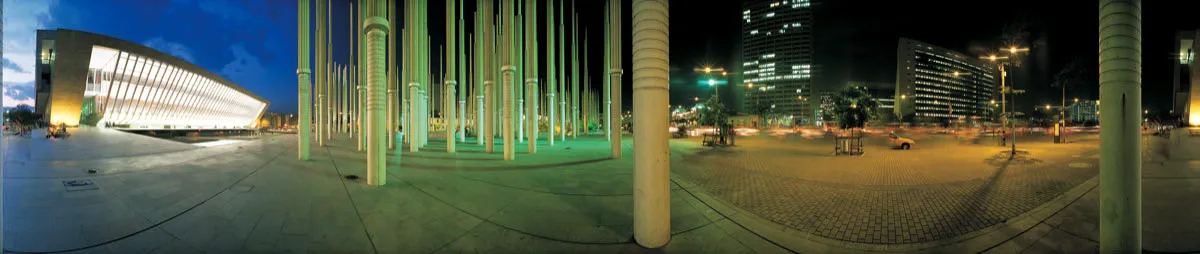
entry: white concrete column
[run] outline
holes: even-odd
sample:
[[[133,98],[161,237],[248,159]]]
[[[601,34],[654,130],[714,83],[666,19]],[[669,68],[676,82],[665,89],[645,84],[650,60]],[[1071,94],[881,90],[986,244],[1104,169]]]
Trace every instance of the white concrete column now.
[[[609,100],[606,105],[605,113],[606,117],[605,127],[610,137],[611,154],[613,159],[619,159],[621,156],[621,147],[622,145],[620,123],[621,125],[620,116],[622,102],[621,98],[622,94],[622,77],[623,71],[621,67],[623,52],[621,48],[622,37],[621,28],[621,0],[609,0],[609,20],[608,33],[609,39],[605,41],[608,43],[609,80],[609,95],[606,100]]]
[[[312,72],[309,68],[310,64],[310,37],[312,32],[310,27],[311,7],[311,0],[301,0],[298,4],[298,38],[298,67],[297,71],[298,81],[298,122],[297,126],[298,130],[298,160],[305,161],[309,159],[309,150],[312,119],[311,118],[312,103],[311,94],[311,87],[312,83],[310,77]],[[0,156],[3,155],[3,146],[0,144]],[[0,157],[0,167],[2,167],[2,157]],[[2,114],[0,114],[0,122],[2,122]],[[2,244],[2,239],[0,239],[0,244]]]
[[[669,49],[668,0],[633,0],[633,36],[634,124],[634,168],[634,237],[637,243],[645,247],[656,248],[664,246],[670,240],[670,196],[668,128],[669,82]]]
[[[365,35],[366,65],[366,117],[365,132],[367,139],[367,184],[373,186],[378,186],[386,184],[386,133],[386,114],[385,110],[386,72],[387,37],[389,24],[383,13],[387,0],[371,0],[368,4],[366,11],[369,16],[364,21],[362,29]]]
[[[1140,253],[1142,249],[1141,226],[1142,190],[1141,125],[1142,121],[1141,60],[1142,17],[1140,0],[1100,0],[1099,20],[1100,94],[1100,150],[1100,253]]]

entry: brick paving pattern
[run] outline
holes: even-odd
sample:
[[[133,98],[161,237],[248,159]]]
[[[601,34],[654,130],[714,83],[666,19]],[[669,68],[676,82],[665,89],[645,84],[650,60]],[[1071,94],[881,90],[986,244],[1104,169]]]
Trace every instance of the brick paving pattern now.
[[[858,243],[887,244],[919,243],[951,238],[1001,223],[1040,205],[1097,174],[1094,141],[1054,145],[1047,142],[1032,142],[1020,147],[1029,152],[1010,162],[997,146],[958,144],[948,141],[937,142],[908,151],[892,150],[877,146],[868,147],[867,154],[861,157],[831,157],[832,144],[817,140],[791,140],[780,142],[775,140],[746,138],[733,150],[711,150],[683,156],[686,167],[673,167],[674,173],[702,187],[705,191],[766,219],[794,229],[833,239]],[[1069,167],[1069,163],[1086,164],[1086,167]]]

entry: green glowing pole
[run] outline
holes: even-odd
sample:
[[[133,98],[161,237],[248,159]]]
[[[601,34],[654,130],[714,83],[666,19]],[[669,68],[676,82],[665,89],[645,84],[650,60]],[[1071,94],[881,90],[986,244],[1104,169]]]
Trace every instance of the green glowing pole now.
[[[571,114],[570,118],[571,124],[571,136],[573,139],[578,137],[579,129],[579,116],[580,107],[579,102],[581,94],[580,93],[580,80],[579,75],[580,71],[579,64],[579,39],[578,32],[579,28],[578,23],[578,14],[575,10],[575,2],[572,1],[573,5],[572,6],[573,11],[572,20],[572,30],[571,71],[571,96],[570,100],[571,106]]]
[[[1100,253],[1142,253],[1141,223],[1142,193],[1142,166],[1140,132],[1142,106],[1141,72],[1142,68],[1141,59],[1142,5],[1140,0],[1101,0],[1099,13],[1100,101],[1100,126],[1100,238]]]
[[[547,73],[546,78],[548,95],[546,103],[548,116],[548,132],[547,141],[549,146],[555,146],[555,132],[557,125],[557,98],[557,84],[556,53],[555,31],[554,4],[554,0],[548,0],[546,6],[546,21],[547,31],[546,36],[547,42],[546,55]]]
[[[456,143],[455,138],[457,117],[452,103],[456,101],[457,69],[457,51],[458,47],[457,42],[457,19],[455,15],[458,0],[447,1],[446,18],[446,35],[447,39],[446,43],[445,68],[445,90],[443,94],[444,99],[442,103],[443,109],[441,118],[444,124],[445,134],[448,153],[454,153]]]
[[[482,42],[484,50],[483,57],[484,71],[484,100],[485,130],[483,138],[485,139],[485,151],[489,153],[494,152],[495,114],[495,110],[496,103],[494,83],[495,77],[495,43],[495,33],[493,12],[492,8],[493,4],[492,0],[483,0],[482,10],[483,20],[483,38]]]
[[[558,23],[558,28],[563,28],[558,30],[558,40],[560,46],[558,48],[558,65],[559,67],[557,76],[560,94],[559,101],[559,116],[560,128],[559,139],[565,142],[568,128],[567,121],[568,110],[566,100],[569,95],[567,91],[566,66],[566,58],[569,56],[566,54],[565,23],[564,13],[567,8],[565,4],[559,8]]]
[[[514,104],[515,104],[513,80],[514,72],[513,60],[511,55],[512,49],[510,45],[514,27],[512,11],[514,7],[513,0],[501,0],[501,16],[502,22],[501,29],[501,44],[499,48],[505,52],[500,53],[501,57],[502,87],[502,118],[503,124],[502,128],[503,150],[503,154],[504,160],[515,160],[514,132]]]
[[[523,59],[527,60],[525,68],[525,79],[526,87],[525,92],[526,128],[528,140],[527,149],[529,154],[536,154],[537,132],[537,90],[538,86],[537,73],[537,58],[536,54],[537,50],[536,38],[537,34],[536,21],[536,1],[532,0],[525,0],[525,9],[524,13],[525,21],[525,42],[527,47],[532,47],[529,49],[525,49],[525,55]]]
[[[389,26],[387,52],[386,56],[387,60],[387,70],[386,119],[385,136],[387,139],[387,146],[388,150],[395,150],[396,145],[394,133],[395,128],[398,105],[396,105],[396,95],[398,87],[396,47],[396,42],[398,35],[396,31],[398,24],[396,20],[395,1],[387,1],[387,14]]]
[[[311,7],[311,0],[300,0],[298,8],[298,33],[299,37],[298,44],[298,66],[297,70],[299,98],[298,99],[298,122],[297,126],[298,130],[298,160],[305,161],[309,159],[309,150],[312,119],[311,114],[312,107],[311,88],[312,83],[310,79],[312,72],[309,67],[310,63],[310,38],[312,31],[310,27]]]
[[[315,34],[316,40],[316,49],[314,53],[316,57],[315,65],[317,69],[316,72],[316,97],[312,102],[316,116],[314,120],[315,133],[318,145],[324,147],[326,140],[324,136],[324,127],[323,123],[325,118],[323,100],[325,96],[325,62],[325,36],[326,2],[329,0],[317,0],[316,6],[317,8],[317,30]]]
[[[467,55],[466,46],[470,41],[465,35],[465,19],[464,12],[465,6],[461,0],[456,0],[459,1],[458,16],[457,22],[464,25],[457,26],[457,36],[464,41],[458,43],[458,68],[462,70],[456,78],[465,84],[458,90],[457,101],[458,105],[457,109],[458,125],[461,126],[457,132],[458,142],[465,142],[467,125],[466,116],[467,112],[466,108],[467,92],[469,89],[470,80],[467,76]]]

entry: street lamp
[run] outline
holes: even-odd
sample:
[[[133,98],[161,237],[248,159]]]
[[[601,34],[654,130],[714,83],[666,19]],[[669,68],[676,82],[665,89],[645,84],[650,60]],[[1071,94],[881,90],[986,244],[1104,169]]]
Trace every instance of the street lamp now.
[[[1007,101],[1006,94],[1009,93],[1015,93],[1017,92],[1007,86],[1005,81],[1007,75],[1004,62],[998,62],[997,60],[1007,59],[1011,58],[1008,56],[1001,57],[991,53],[991,55],[984,57],[979,57],[982,59],[986,59],[998,64],[999,69],[1001,73],[1001,93],[1002,97],[1001,101],[1002,117],[1002,128],[1007,124],[1009,115],[1005,106]],[[1011,57],[1015,57],[1017,53],[1029,51],[1029,48],[1020,48],[1016,46],[1010,46],[1007,50]],[[1010,156],[1015,156],[1015,131],[1013,131],[1011,137],[1013,141],[1012,147],[1010,152]],[[1013,110],[1015,113],[1015,104]]]

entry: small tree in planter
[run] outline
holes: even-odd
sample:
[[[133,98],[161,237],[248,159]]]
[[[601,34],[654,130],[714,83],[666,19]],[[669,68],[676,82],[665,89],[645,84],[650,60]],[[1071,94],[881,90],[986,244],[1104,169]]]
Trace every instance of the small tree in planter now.
[[[874,120],[878,118],[877,112],[878,103],[865,89],[853,87],[848,87],[841,90],[835,100],[834,111],[834,115],[837,120],[839,128],[844,129],[860,128],[864,127],[869,120]]]

